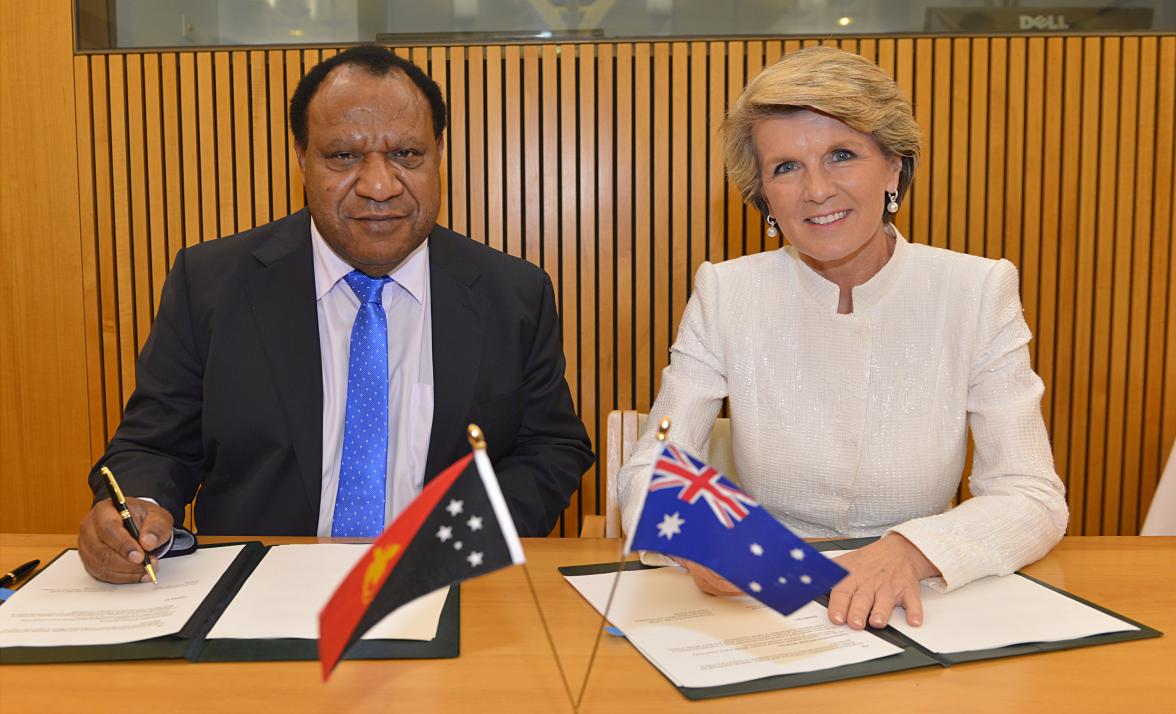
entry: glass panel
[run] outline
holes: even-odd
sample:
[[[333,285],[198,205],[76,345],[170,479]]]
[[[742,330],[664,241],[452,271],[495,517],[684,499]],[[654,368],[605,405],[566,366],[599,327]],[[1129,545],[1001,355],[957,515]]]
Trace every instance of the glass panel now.
[[[377,40],[392,44],[461,42],[482,43],[529,40],[667,38],[681,37],[878,35],[897,33],[993,33],[1104,32],[1176,29],[1176,2],[1169,0],[1064,0],[1057,2],[998,0],[315,0],[77,0],[78,49],[237,45],[344,44]]]

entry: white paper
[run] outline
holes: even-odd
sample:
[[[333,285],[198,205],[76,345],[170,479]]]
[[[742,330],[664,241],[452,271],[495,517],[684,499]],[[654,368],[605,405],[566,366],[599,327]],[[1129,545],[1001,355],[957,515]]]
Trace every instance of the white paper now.
[[[115,585],[99,582],[86,573],[76,550],[67,551],[32,580],[27,583],[0,608],[0,647],[102,645],[132,642],[178,633],[209,593],[244,546],[238,545],[197,550],[191,555],[164,560],[157,571],[159,584],[145,583]]]
[[[261,639],[282,638],[318,639],[319,634],[319,613],[350,570],[371,546],[364,544],[297,544],[271,547],[209,633],[208,639],[229,638]],[[406,604],[385,617],[364,635],[362,639],[387,639],[428,640],[435,638],[442,610],[448,591],[446,587]]]
[[[813,602],[787,617],[746,596],[714,597],[701,593],[683,568],[665,568],[623,572],[609,614],[609,620],[622,631],[636,648],[678,686],[705,687],[737,683],[771,676],[821,670],[898,654],[902,650],[867,632],[830,624],[824,607]],[[616,573],[566,577],[568,581],[599,611],[603,611]]]
[[[943,654],[997,648],[1020,643],[1062,641],[1106,633],[1139,630],[1134,626],[1016,574],[1002,577],[992,576],[980,579],[948,593],[937,592],[924,585],[920,588],[925,621],[921,627],[910,627],[905,620],[905,613],[896,612],[890,624],[908,637],[931,651]]]

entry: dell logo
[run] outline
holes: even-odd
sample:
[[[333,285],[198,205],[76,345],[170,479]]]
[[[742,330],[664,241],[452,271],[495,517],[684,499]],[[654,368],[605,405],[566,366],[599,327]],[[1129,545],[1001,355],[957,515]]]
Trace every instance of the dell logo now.
[[[1067,23],[1064,15],[1019,15],[1019,25],[1021,30],[1065,30],[1070,29],[1070,25]]]

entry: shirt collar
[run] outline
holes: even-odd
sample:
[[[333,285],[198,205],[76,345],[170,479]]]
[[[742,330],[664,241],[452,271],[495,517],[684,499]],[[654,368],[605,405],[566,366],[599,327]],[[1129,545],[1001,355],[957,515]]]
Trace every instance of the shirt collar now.
[[[335,253],[325,241],[312,218],[310,232],[311,230],[313,262],[316,290],[316,300],[320,300],[335,287],[337,283],[355,269]],[[428,237],[394,270],[388,274],[394,282],[405,290],[420,304],[424,304],[427,279],[428,255]]]

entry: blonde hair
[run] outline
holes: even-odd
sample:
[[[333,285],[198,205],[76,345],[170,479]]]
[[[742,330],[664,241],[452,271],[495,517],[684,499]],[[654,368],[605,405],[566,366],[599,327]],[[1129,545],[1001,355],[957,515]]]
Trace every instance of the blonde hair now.
[[[912,112],[911,105],[892,78],[876,65],[861,56],[830,47],[814,46],[790,53],[760,72],[746,87],[729,112],[723,126],[725,155],[728,175],[745,200],[758,208],[766,215],[769,211],[763,196],[759,159],[753,136],[754,125],[762,119],[799,110],[810,109],[836,118],[855,130],[872,136],[885,154],[902,159],[897,198],[901,202],[910,186],[919,155],[921,134]],[[884,210],[884,218],[891,215]]]

